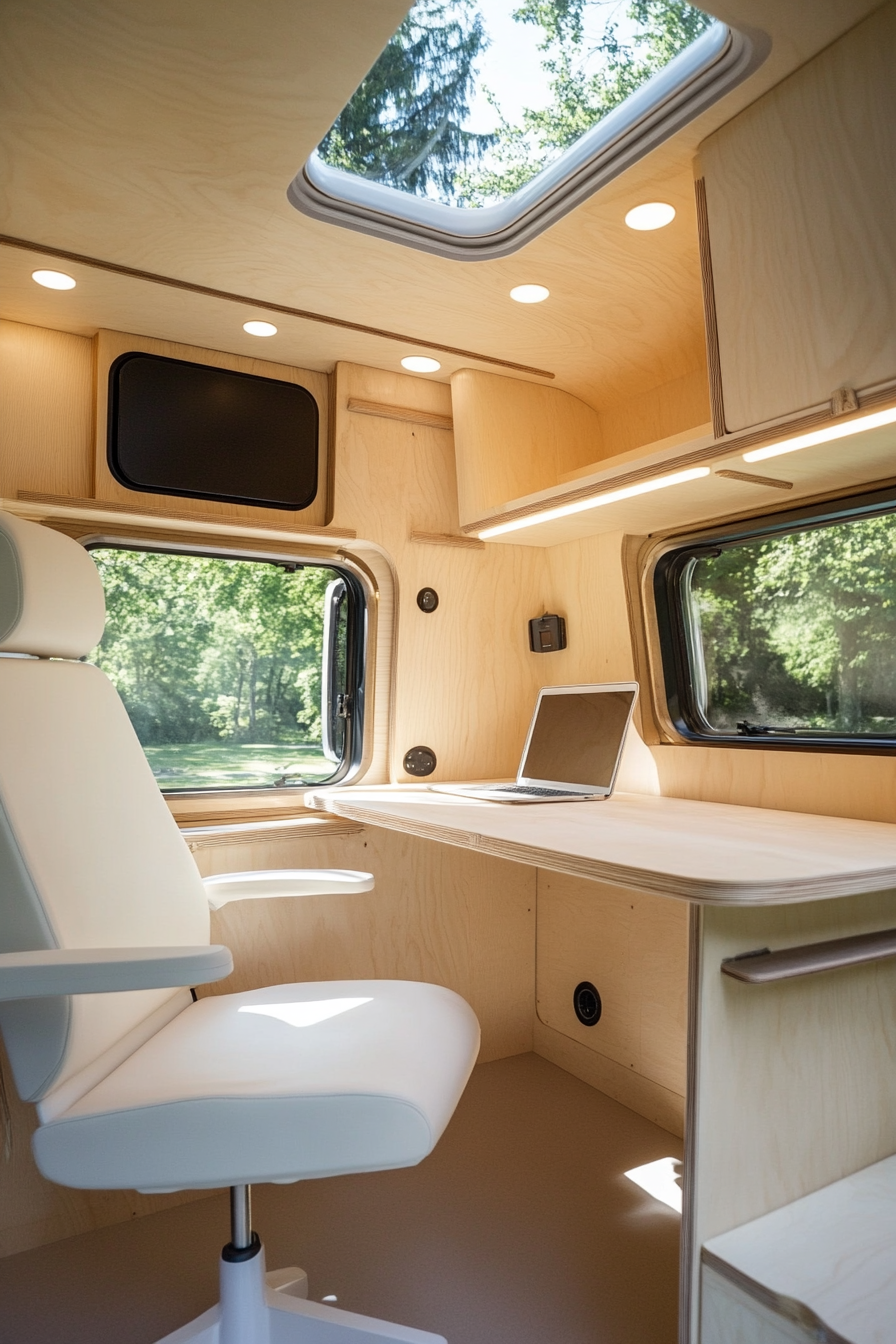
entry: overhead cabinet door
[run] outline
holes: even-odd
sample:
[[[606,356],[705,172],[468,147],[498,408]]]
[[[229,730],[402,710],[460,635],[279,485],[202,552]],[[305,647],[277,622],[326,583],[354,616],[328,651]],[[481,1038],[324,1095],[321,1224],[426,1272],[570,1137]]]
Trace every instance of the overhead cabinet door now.
[[[701,145],[699,171],[704,178],[725,430],[731,433],[829,402],[836,389],[846,386],[859,390],[896,379],[896,84],[892,58],[896,47],[896,4],[889,3],[730,122]]]

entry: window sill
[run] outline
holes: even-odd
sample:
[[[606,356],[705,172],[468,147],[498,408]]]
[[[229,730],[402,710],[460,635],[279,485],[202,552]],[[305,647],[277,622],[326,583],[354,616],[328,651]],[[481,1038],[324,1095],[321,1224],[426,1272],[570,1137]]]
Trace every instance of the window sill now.
[[[317,838],[327,836],[357,834],[364,829],[362,825],[303,808],[302,814],[271,819],[243,819],[236,821],[219,821],[198,825],[184,825],[183,819],[179,824],[182,835],[192,853],[207,848],[246,843]]]

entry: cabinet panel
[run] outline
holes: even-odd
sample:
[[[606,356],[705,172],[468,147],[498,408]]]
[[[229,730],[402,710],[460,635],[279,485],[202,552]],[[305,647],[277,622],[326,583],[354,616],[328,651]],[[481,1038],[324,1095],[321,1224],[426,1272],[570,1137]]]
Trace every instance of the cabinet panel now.
[[[213,520],[220,518],[238,518],[248,523],[262,523],[273,527],[309,525],[320,528],[328,523],[332,505],[328,500],[328,423],[329,403],[327,375],[321,373],[213,350],[207,350],[152,338],[102,330],[97,337],[97,395],[95,473],[96,498],[128,505],[143,505],[152,510],[167,507],[177,512],[185,509]],[[297,384],[308,389],[317,401],[319,416],[318,487],[315,498],[307,508],[296,511],[142,492],[125,488],[112,475],[107,462],[109,372],[112,362],[127,351],[138,351],[223,368]]]
[[[891,3],[870,17],[724,127],[700,147],[700,170],[705,179],[726,430],[732,432],[826,402],[841,385],[862,389],[896,377],[896,235],[892,226],[896,211],[896,89],[891,57],[896,45],[896,4]]]
[[[813,1330],[803,1328],[800,1324],[783,1318],[704,1265],[701,1280],[701,1325],[699,1344],[815,1344],[819,1335]]]
[[[537,1012],[541,1023],[635,1074],[683,1098],[685,1087],[687,959],[687,908],[686,904],[566,875],[538,870]],[[594,983],[602,998],[601,1020],[591,1026],[582,1025],[573,1011],[573,989],[582,981]]]
[[[562,475],[602,456],[599,416],[590,406],[560,389],[545,387],[466,368],[451,376],[456,448],[459,514],[462,526],[486,517],[510,500],[555,486]]]

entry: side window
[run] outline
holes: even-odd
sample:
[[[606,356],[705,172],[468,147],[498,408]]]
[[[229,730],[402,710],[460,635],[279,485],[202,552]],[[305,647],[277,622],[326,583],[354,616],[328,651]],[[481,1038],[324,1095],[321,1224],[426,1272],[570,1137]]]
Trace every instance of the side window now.
[[[344,578],[333,578],[325,588],[323,604],[321,703],[321,727],[322,749],[326,758],[335,763],[342,759],[345,742],[345,728],[352,709],[346,656],[347,646],[347,624],[349,608],[348,590]]]
[[[363,698],[364,593],[352,574],[332,566],[288,560],[249,559],[97,545],[90,550],[104,584],[108,616],[103,639],[90,656],[117,687],[161,789],[187,791],[299,786],[343,779],[360,757]]]
[[[829,506],[828,516],[782,515],[734,535],[709,536],[662,557],[654,576],[669,715],[684,736],[703,740],[826,745],[896,746],[896,500]]]

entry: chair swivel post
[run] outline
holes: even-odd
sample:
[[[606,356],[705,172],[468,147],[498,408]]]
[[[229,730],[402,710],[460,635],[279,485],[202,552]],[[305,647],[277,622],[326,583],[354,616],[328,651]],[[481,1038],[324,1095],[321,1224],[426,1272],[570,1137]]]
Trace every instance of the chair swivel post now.
[[[231,1239],[230,1244],[237,1251],[248,1249],[252,1241],[251,1214],[251,1186],[247,1184],[230,1186]]]

